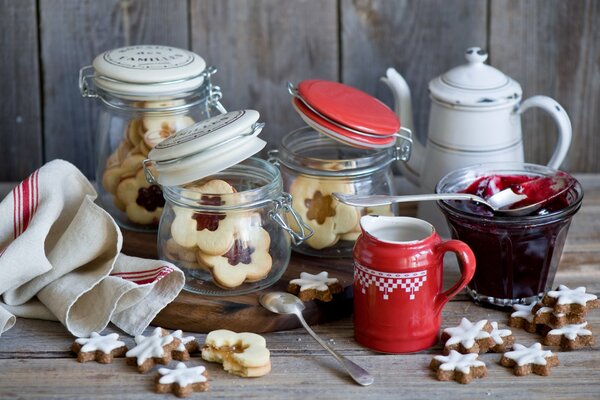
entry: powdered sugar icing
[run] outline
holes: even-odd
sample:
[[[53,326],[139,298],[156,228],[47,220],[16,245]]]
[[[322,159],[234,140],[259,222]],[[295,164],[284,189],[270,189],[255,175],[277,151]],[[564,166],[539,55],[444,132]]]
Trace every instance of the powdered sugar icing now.
[[[454,350],[451,350],[449,356],[434,356],[435,359],[442,363],[439,368],[444,371],[457,370],[467,375],[470,371],[470,367],[485,367],[485,365],[481,360],[477,360],[478,354],[474,353],[462,354]]]
[[[159,358],[164,356],[164,350],[163,346],[170,344],[174,339],[173,335],[169,334],[170,335],[161,336],[163,332],[161,327],[157,327],[150,336],[146,337],[142,335],[135,336],[135,341],[137,345],[126,353],[126,357],[137,357],[137,366],[141,365],[149,358],[155,357]]]
[[[524,346],[520,344],[515,344],[513,347],[514,350],[509,352],[504,353],[504,356],[515,361],[519,366],[522,366],[528,364],[546,365],[547,363],[546,358],[550,357],[553,355],[551,351],[547,350],[542,350],[542,347],[540,343],[535,343],[529,347]]]
[[[195,336],[191,336],[183,337],[183,333],[182,330],[177,330],[171,333],[172,336],[180,340],[180,344],[179,345],[176,349],[176,351],[182,352],[186,350],[186,349],[185,345],[195,340]]]
[[[82,345],[80,352],[85,352],[100,351],[107,354],[111,353],[115,349],[125,346],[124,342],[118,340],[119,336],[117,333],[113,333],[103,336],[96,332],[92,332],[90,338],[80,338],[76,339],[76,343]]]
[[[564,285],[559,285],[558,290],[550,291],[547,293],[549,297],[556,298],[558,304],[577,304],[584,305],[589,301],[597,300],[597,296],[592,294],[586,293],[586,287],[578,287],[575,289],[570,289]]]
[[[444,329],[444,332],[451,336],[446,343],[446,346],[452,345],[460,343],[466,348],[470,348],[474,346],[476,340],[490,338],[490,333],[483,330],[488,321],[486,320],[482,320],[472,323],[466,318],[462,318],[460,324],[457,326]]]
[[[328,272],[324,271],[318,274],[314,275],[309,273],[303,272],[300,273],[300,278],[291,280],[290,283],[300,286],[300,291],[312,289],[319,291],[324,291],[328,290],[328,285],[330,285],[338,282],[337,278],[328,278]]]
[[[207,378],[203,374],[206,370],[204,366],[200,366],[188,368],[183,362],[179,362],[174,369],[162,368],[158,369],[159,374],[162,375],[159,379],[159,384],[168,384],[177,383],[180,387],[191,385],[189,384],[206,382]]]
[[[533,312],[532,311],[536,304],[536,302],[533,302],[527,305],[517,304],[512,305],[514,310],[515,310],[511,315],[511,317],[517,318],[521,318],[525,319],[529,322],[533,322],[534,316]]]
[[[492,330],[490,333],[490,337],[493,339],[496,344],[501,344],[505,341],[504,340],[503,338],[511,335],[512,331],[508,329],[498,329],[498,323],[494,321],[492,323],[491,321]]]
[[[553,329],[547,333],[550,335],[562,335],[570,340],[575,340],[579,336],[588,336],[593,333],[589,330],[584,328],[587,326],[587,322],[579,324],[575,324],[565,325],[564,327]]]

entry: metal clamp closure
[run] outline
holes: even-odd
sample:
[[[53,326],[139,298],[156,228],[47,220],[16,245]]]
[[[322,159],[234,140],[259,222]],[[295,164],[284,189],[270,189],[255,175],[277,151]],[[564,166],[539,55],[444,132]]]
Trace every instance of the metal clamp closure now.
[[[291,204],[292,196],[288,193],[283,193],[281,197],[274,201],[275,207],[269,213],[270,218],[289,234],[294,245],[299,245],[314,234],[313,229],[305,223],[300,215],[292,208]],[[292,216],[295,226],[300,230],[297,232],[291,227],[288,224],[283,216],[281,216],[289,213]]]
[[[94,73],[90,74],[89,71],[94,70],[93,66],[89,65],[81,68],[79,72],[79,89],[82,97],[89,98],[97,98],[98,95],[92,85],[88,80],[94,77]]]
[[[400,161],[406,161],[410,159],[412,148],[413,141],[412,136],[412,131],[407,128],[401,127],[399,132],[396,134],[397,139],[397,143],[395,147],[395,160]],[[406,134],[405,136],[400,132],[405,132]]]

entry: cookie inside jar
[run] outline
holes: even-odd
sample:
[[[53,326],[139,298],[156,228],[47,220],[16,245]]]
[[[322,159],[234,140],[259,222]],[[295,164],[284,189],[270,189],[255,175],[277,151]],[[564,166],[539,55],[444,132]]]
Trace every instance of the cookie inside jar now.
[[[288,264],[291,252],[290,237],[276,216],[280,215],[280,206],[285,200],[282,181],[278,170],[268,162],[257,158],[250,158],[220,172],[182,186],[164,186],[166,203],[158,234],[159,257],[174,263],[184,270],[186,277],[186,290],[207,295],[236,295],[259,290],[271,285],[280,278]]]
[[[359,218],[365,214],[393,215],[397,212],[395,206],[385,206],[369,208],[358,208],[338,202],[331,194],[336,193],[369,195],[374,194],[395,194],[394,183],[390,163],[395,160],[394,149],[361,149],[348,146],[318,132],[309,127],[304,127],[290,133],[284,137],[278,150],[271,152],[271,160],[278,164],[282,174],[285,190],[291,194],[293,207],[315,233],[300,245],[292,246],[294,250],[304,254],[322,257],[350,257],[354,243],[360,234]],[[294,227],[296,222],[289,218],[289,224]]]
[[[156,146],[179,131],[189,127],[197,122],[225,112],[219,101],[222,96],[219,88],[212,84],[211,77],[217,70],[213,67],[208,67],[202,57],[188,50],[156,45],[137,45],[108,50],[94,58],[92,65],[80,69],[79,86],[82,97],[99,99],[101,104],[97,125],[96,154],[96,179],[100,203],[114,218],[120,226],[127,229],[141,231],[156,230],[164,207],[164,201],[160,185],[145,182],[142,162]]]

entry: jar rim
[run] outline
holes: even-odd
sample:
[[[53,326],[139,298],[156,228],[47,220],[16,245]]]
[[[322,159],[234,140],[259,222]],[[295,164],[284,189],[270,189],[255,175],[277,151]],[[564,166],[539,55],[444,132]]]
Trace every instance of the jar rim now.
[[[344,177],[370,174],[386,167],[395,160],[394,147],[382,149],[362,149],[348,146],[321,133],[309,126],[304,126],[290,132],[283,137],[279,147],[277,161],[291,169],[304,174],[322,177]],[[324,153],[330,149],[332,157],[319,156],[315,155],[319,152]]]
[[[491,216],[476,214],[464,211],[453,206],[445,200],[441,200],[437,201],[438,205],[443,211],[455,216],[471,221],[484,221],[490,224],[499,225],[529,225],[533,224],[538,225],[553,221],[570,216],[577,212],[581,206],[584,196],[583,189],[579,181],[573,177],[574,181],[573,187],[568,191],[576,196],[575,200],[565,208],[544,215],[506,216],[495,215]],[[473,165],[452,171],[440,179],[435,189],[435,193],[441,193],[448,192],[447,187],[456,185],[465,181],[459,179],[469,177],[471,182],[476,178],[487,174],[498,173],[505,174],[507,173],[546,176],[557,173],[559,171],[546,166],[528,163],[516,162],[493,162]]]
[[[239,180],[245,185],[256,186],[226,194],[218,193],[202,193],[202,197],[210,198],[218,196],[223,205],[210,204],[210,200],[203,202],[197,198],[199,191],[185,186],[162,186],[163,193],[166,200],[180,206],[199,209],[206,211],[220,212],[250,208],[254,208],[275,201],[283,195],[283,184],[279,170],[269,162],[256,157],[251,157],[235,165],[201,180],[206,181],[212,179],[221,179],[229,183]]]

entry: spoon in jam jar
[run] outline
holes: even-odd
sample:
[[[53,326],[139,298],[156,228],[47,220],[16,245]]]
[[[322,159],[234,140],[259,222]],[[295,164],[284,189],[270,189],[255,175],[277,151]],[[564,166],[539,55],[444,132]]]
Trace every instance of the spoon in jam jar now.
[[[519,193],[515,193],[511,187],[506,188],[490,196],[485,199],[475,194],[458,192],[454,193],[423,194],[395,196],[385,195],[360,195],[337,193],[332,193],[333,197],[345,204],[360,207],[372,207],[386,205],[401,202],[412,202],[442,200],[470,200],[488,207],[495,215],[504,216],[523,216],[533,213],[552,200],[569,190],[575,183],[575,179],[565,174],[535,178],[519,184]]]

